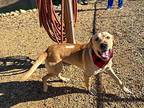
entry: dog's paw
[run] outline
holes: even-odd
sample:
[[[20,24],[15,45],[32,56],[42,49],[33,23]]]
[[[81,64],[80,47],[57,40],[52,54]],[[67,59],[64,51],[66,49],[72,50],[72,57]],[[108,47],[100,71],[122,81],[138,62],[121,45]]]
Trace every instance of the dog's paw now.
[[[70,80],[70,78],[63,77],[60,72],[58,75],[58,77],[64,82],[69,82]]]
[[[129,94],[133,94],[128,88],[124,87],[123,86],[123,91]]]
[[[61,78],[62,81],[68,83],[66,82],[70,82],[70,78],[63,78],[65,77]]]

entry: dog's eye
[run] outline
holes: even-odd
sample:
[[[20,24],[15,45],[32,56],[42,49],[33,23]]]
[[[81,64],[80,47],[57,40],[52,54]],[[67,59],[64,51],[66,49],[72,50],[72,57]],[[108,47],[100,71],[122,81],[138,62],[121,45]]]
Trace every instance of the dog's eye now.
[[[97,37],[96,36],[95,41],[98,41],[99,39],[99,37]]]
[[[109,35],[108,37],[107,35],[106,39],[110,39]]]

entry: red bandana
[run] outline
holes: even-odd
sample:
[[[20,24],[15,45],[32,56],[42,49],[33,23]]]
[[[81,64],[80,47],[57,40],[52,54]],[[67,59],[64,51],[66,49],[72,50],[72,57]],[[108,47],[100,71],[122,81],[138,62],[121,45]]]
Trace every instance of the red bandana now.
[[[92,51],[92,55],[93,61],[96,66],[100,68],[103,68],[110,60],[113,56],[113,51],[111,49],[109,52],[110,58],[107,60],[106,61],[97,56],[93,50]]]

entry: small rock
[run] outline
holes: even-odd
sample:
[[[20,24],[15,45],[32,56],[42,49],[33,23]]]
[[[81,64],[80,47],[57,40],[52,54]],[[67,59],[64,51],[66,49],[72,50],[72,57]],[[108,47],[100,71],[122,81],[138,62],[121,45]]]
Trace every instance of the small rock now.
[[[11,14],[9,13],[5,13],[6,16],[9,16]]]
[[[3,12],[2,15],[4,18],[6,16]]]
[[[2,14],[0,14],[0,17],[2,17]]]
[[[19,11],[17,10],[16,9],[15,13],[19,14]]]
[[[22,9],[20,9],[20,13],[26,13],[26,11]]]
[[[31,8],[29,11],[28,9],[28,12],[32,12]]]
[[[15,12],[11,12],[10,14],[11,16],[15,16],[19,15],[19,14]]]
[[[34,12],[35,12],[38,10],[36,9],[31,10]]]

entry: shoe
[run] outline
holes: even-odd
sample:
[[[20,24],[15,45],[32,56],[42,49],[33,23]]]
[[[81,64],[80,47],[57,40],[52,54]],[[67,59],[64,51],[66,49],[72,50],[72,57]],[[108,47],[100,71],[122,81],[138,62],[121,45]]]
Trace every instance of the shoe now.
[[[86,5],[88,4],[88,0],[83,0],[83,4]]]
[[[107,7],[107,10],[112,10],[112,7]]]
[[[117,8],[121,10],[122,8],[123,10],[123,6]]]

